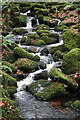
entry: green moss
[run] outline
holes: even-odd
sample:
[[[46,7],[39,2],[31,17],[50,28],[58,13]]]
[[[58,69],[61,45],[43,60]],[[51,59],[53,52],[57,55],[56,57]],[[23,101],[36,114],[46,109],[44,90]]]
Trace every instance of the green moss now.
[[[43,19],[43,23],[49,26],[49,27],[53,27],[57,25],[57,21],[51,18],[52,17],[44,16]]]
[[[48,37],[49,35],[49,31],[47,30],[37,30],[37,34],[41,36],[44,35],[45,32]]]
[[[38,80],[37,82],[33,83],[29,86],[29,91],[36,97],[41,100],[49,100],[53,98],[58,97],[62,95],[64,95],[65,91],[65,89],[63,85],[61,83],[57,82],[48,82],[44,80]],[[41,86],[43,89],[44,90],[40,90]]]
[[[47,44],[45,42],[45,41],[39,39],[38,41],[34,41],[33,43],[35,46],[39,46]]]
[[[77,100],[75,101],[71,104],[72,108],[73,108],[78,111],[80,111],[80,100]]]
[[[70,31],[65,31],[62,36],[63,37],[64,45],[64,46],[70,50],[71,49],[80,47],[80,39],[79,41],[80,37],[80,34],[76,32],[76,33],[73,31],[68,30]]]
[[[59,50],[57,50],[53,55],[53,57],[54,61],[58,61],[63,58],[62,52]]]
[[[48,25],[42,24],[38,26],[37,29],[38,30],[50,30],[50,27]]]
[[[39,9],[38,14],[43,14],[41,15],[47,16],[49,12],[47,9]]]
[[[72,78],[68,77],[67,77],[57,68],[53,67],[50,71],[49,76],[50,74],[51,80],[52,78],[55,82],[55,80],[58,81],[59,81],[67,85],[71,88],[77,89],[75,88],[77,88],[77,84],[74,82]]]
[[[17,35],[21,35],[27,33],[27,31],[25,29],[21,28],[19,28],[15,29],[17,28],[13,29],[13,33]]]
[[[74,73],[80,69],[80,61],[79,63],[80,59],[80,49],[78,48],[74,48],[76,49],[73,49],[69,52],[63,56],[63,60],[62,67],[61,68],[63,72],[67,74],[71,74]]]
[[[14,65],[6,61],[2,61],[2,64],[7,66],[11,68],[13,73],[17,72],[16,71],[16,69]]]
[[[31,34],[33,33],[29,34],[28,33],[28,38],[32,38],[33,40],[38,39],[39,39],[39,35],[36,33]]]
[[[40,61],[40,57],[37,55],[34,56],[34,61]]]
[[[54,54],[57,50],[61,50],[59,51],[63,52],[67,51],[67,48],[63,45],[59,45],[61,46],[51,47],[50,52],[52,54]]]
[[[24,13],[28,11],[29,9],[29,7],[23,6],[25,7],[20,7],[20,12],[23,12]]]
[[[66,29],[67,26],[65,25],[63,25],[59,27],[57,26],[55,26],[54,29],[56,31],[64,31],[62,30]]]
[[[51,37],[46,36],[42,36],[41,39],[45,41],[46,45],[47,44],[55,43],[55,40],[50,38]]]
[[[23,58],[19,59],[15,62],[20,70],[24,71],[25,72],[33,72],[38,69],[38,65],[37,62],[30,60],[26,58]]]
[[[51,34],[48,36],[52,38],[52,37],[57,39],[58,41],[59,39],[59,34],[55,33],[51,33]]]
[[[6,97],[7,98],[2,98],[2,102],[6,105],[2,107],[2,117],[5,119],[10,119],[19,120],[23,120],[21,116],[20,117],[19,112],[16,106],[15,102]]]
[[[17,47],[14,49],[14,54],[18,56],[18,58],[26,58],[33,59],[33,55],[28,52],[24,49]]]
[[[26,37],[22,37],[20,43],[22,43],[20,44],[25,43],[26,39]]]

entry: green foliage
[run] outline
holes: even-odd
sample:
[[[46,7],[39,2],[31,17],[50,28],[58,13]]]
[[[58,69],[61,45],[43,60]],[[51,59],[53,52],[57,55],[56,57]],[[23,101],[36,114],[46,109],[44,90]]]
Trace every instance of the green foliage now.
[[[77,8],[76,10],[79,15],[80,15],[80,8]]]
[[[80,111],[80,100],[77,100],[75,101],[71,104],[72,108],[73,108],[78,111]]]
[[[11,49],[9,49],[8,45],[11,46],[13,45],[11,45],[12,41],[7,39],[10,39],[8,38],[15,36],[12,34],[7,35],[6,37],[2,36],[0,36],[1,39],[2,37],[2,41],[3,41],[1,45],[0,46],[4,46],[8,51],[11,51]]]

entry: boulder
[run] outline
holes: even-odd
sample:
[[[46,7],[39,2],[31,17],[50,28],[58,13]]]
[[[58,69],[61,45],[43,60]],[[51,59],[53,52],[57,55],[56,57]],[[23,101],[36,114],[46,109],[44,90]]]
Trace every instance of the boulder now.
[[[18,67],[18,69],[22,70],[22,71],[26,72],[30,73],[28,72],[33,72],[37,70],[38,69],[38,65],[37,62],[34,61],[27,58],[21,58],[17,60],[14,64],[14,65]]]
[[[21,35],[27,33],[27,32],[28,31],[23,28],[15,28],[14,30],[13,28],[13,33],[17,35]]]
[[[64,53],[62,66],[61,68],[62,70],[65,74],[71,74],[76,73],[76,71],[80,70],[80,48],[76,48],[74,49],[73,49],[67,53],[65,55]]]
[[[44,79],[47,80],[48,78],[48,72],[47,71],[43,71],[39,73],[34,76],[34,80]]]
[[[39,63],[40,70],[41,69],[45,69],[46,68],[46,64],[42,61],[37,62]]]
[[[75,89],[79,88],[78,87],[78,85],[76,81],[75,81],[70,77],[61,72],[58,68],[53,67],[50,71],[49,76],[50,74],[50,78],[54,81],[59,81],[65,84],[69,87]]]
[[[66,91],[62,83],[58,82],[51,82],[43,80],[40,80],[36,81],[37,82],[31,84],[28,88],[28,89],[37,99],[44,100],[49,100],[56,97],[59,97],[65,94]]]
[[[64,45],[64,46],[70,50],[74,48],[79,48],[80,46],[80,34],[76,32],[68,30],[69,31],[65,31],[62,36],[63,37]]]
[[[41,50],[41,55],[48,55],[49,53],[48,47],[47,49],[45,46],[45,48]]]
[[[40,61],[40,57],[37,55],[34,56],[34,61]]]
[[[33,55],[26,51],[26,50],[19,47],[16,47],[14,50],[14,54],[17,55],[18,58],[25,58],[34,59]]]

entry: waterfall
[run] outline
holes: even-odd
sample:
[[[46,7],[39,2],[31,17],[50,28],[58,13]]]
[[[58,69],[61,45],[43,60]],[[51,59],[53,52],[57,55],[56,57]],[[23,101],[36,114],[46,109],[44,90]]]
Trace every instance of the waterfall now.
[[[39,22],[37,18],[37,26],[39,26]]]

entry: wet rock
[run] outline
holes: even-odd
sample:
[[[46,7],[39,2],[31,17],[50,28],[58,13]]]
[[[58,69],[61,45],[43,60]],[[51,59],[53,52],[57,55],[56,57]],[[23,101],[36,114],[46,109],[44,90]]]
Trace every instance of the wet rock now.
[[[33,83],[29,86],[29,91],[36,97],[41,100],[49,100],[53,98],[58,97],[65,94],[65,92],[66,92],[64,87],[62,83],[56,82],[51,82],[43,80],[38,80],[37,82]]]
[[[15,43],[19,44],[19,40],[15,40]]]
[[[71,77],[69,77],[63,73],[57,68],[53,67],[50,71],[50,73],[49,74],[51,79],[53,79],[53,81],[59,81],[67,85],[71,88],[77,89],[78,85]]]
[[[37,74],[34,76],[34,80],[45,79],[45,80],[48,79],[48,72],[46,71],[42,71],[42,72]]]
[[[76,48],[74,49],[73,49],[67,53],[63,56],[63,60],[62,67],[61,66],[62,71],[66,74],[72,74],[79,70],[80,68],[80,48]]]
[[[48,55],[49,54],[49,50],[45,47],[42,51],[41,49],[41,55]]]
[[[39,62],[40,69],[45,69],[46,68],[46,64],[42,61]]]

